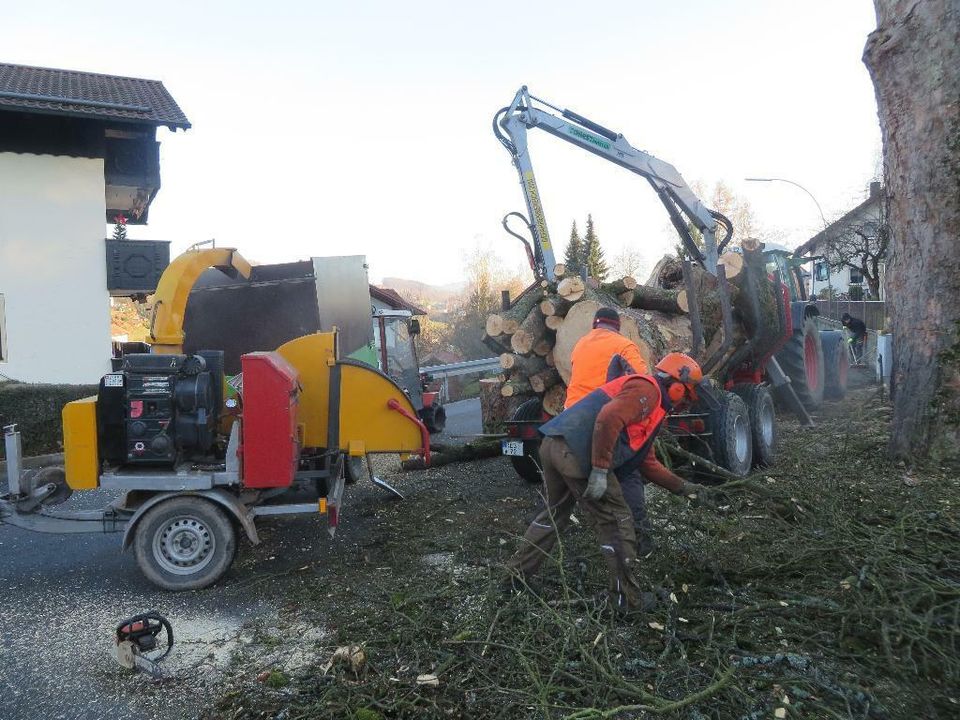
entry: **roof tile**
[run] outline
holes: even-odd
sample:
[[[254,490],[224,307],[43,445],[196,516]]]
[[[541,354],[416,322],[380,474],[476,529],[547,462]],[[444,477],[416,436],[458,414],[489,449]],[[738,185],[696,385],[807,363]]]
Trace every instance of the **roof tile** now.
[[[114,119],[152,125],[164,125],[174,129],[191,127],[190,122],[160,81],[83,72],[0,63],[0,110],[15,110],[52,115],[64,115],[97,119]]]

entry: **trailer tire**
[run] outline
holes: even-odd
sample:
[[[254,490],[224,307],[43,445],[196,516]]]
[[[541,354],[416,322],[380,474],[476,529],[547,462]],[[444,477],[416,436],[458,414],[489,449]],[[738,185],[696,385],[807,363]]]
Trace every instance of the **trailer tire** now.
[[[163,501],[148,510],[140,520],[134,532],[134,547],[137,563],[148,580],[163,589],[174,591],[194,590],[210,586],[222,577],[232,564],[236,551],[236,534],[233,524],[222,510],[209,501],[194,497],[174,497]]]
[[[747,406],[739,395],[725,391],[720,397],[720,407],[711,412],[711,430],[710,443],[715,462],[739,477],[747,476],[751,468],[753,456],[750,416]]]
[[[431,434],[438,434],[444,431],[446,423],[446,411],[442,405],[435,406],[429,423],[426,423],[428,430]]]
[[[808,410],[818,409],[823,401],[825,388],[824,353],[819,330],[812,318],[807,318],[800,328],[796,330],[776,357],[786,375],[790,378],[792,387],[800,400]]]
[[[732,391],[742,399],[748,410],[750,421],[753,455],[753,466],[758,467],[767,467],[773,465],[775,460],[775,448],[777,433],[776,416],[773,397],[767,386],[750,383],[741,383],[733,386]]]
[[[825,394],[828,399],[843,399],[846,395],[848,384],[849,356],[842,331],[821,331],[820,334],[824,357],[825,375]]]
[[[523,440],[524,456],[510,456],[510,460],[515,470],[522,479],[531,484],[540,484],[543,480],[539,450],[540,444],[539,440]],[[521,404],[514,413],[512,420],[519,421],[539,420],[543,418],[543,411],[541,399],[533,398]]]
[[[365,473],[364,462],[364,456],[351,456],[344,454],[344,485],[350,485],[354,484],[364,477]]]

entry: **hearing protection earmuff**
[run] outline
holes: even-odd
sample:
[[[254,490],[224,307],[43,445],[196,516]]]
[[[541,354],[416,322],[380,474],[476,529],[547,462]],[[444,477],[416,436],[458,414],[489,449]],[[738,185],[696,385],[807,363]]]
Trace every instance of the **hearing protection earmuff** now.
[[[684,400],[687,394],[687,387],[682,383],[674,380],[667,389],[668,396],[672,403],[676,404]]]

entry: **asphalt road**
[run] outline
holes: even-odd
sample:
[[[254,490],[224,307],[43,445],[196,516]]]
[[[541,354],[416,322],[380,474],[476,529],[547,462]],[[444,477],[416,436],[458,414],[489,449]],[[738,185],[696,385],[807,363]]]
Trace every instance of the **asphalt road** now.
[[[448,442],[458,440],[465,441],[469,440],[471,435],[482,433],[482,424],[479,398],[448,403],[444,406],[447,416],[447,422],[444,432],[437,436],[438,441]]]
[[[194,717],[215,698],[221,675],[238,649],[251,641],[252,628],[282,622],[287,581],[308,566],[320,566],[331,553],[350,555],[365,542],[360,516],[385,499],[382,491],[367,483],[349,488],[341,532],[331,541],[320,518],[300,516],[257,523],[263,542],[256,548],[241,540],[236,561],[227,576],[211,589],[186,593],[170,593],[153,588],[141,575],[131,552],[120,552],[121,535],[42,535],[0,524],[0,716],[3,720],[128,718],[166,720]],[[124,617],[154,609],[172,620],[176,640],[173,654],[163,663],[169,678],[157,683],[118,667],[111,655],[114,628]],[[443,441],[480,432],[479,400],[448,404],[448,427]],[[99,507],[111,500],[107,491],[77,493],[61,509]],[[0,493],[6,492],[5,478]]]

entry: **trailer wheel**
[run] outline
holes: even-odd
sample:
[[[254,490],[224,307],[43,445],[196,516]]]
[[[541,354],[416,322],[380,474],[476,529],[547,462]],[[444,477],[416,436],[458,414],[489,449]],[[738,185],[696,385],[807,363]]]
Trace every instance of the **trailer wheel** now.
[[[362,456],[354,456],[344,455],[344,484],[349,485],[354,484],[365,476],[364,459]]]
[[[822,403],[825,389],[824,352],[819,331],[813,319],[808,318],[801,327],[793,335],[781,351],[777,355],[777,359],[790,380],[794,391],[807,409],[817,409]]]
[[[839,331],[821,331],[820,335],[824,358],[825,372],[825,396],[832,399],[842,399],[846,395],[848,384],[849,358],[846,345],[843,338],[843,333]]]
[[[199,497],[183,496],[166,500],[147,511],[136,527],[134,537],[135,554],[139,567],[148,580],[166,590],[179,591],[203,588],[213,584],[229,569],[236,553],[236,537],[234,527],[224,512],[211,503]]]
[[[777,432],[775,408],[772,395],[766,386],[749,383],[742,383],[734,386],[731,391],[742,399],[748,410],[750,422],[753,456],[753,465],[759,467],[766,467],[774,464],[775,454],[775,445]]]
[[[715,462],[739,477],[745,477],[749,472],[752,464],[753,450],[750,416],[746,404],[737,394],[726,392],[720,396],[720,407],[711,413],[711,426],[712,434],[710,438]]]
[[[515,470],[522,479],[531,484],[540,484],[543,480],[539,450],[540,444],[539,440],[523,440],[524,456],[510,456],[510,460]],[[511,420],[522,421],[542,420],[543,416],[543,410],[541,400],[537,398],[533,398],[522,403],[515,412]]]

